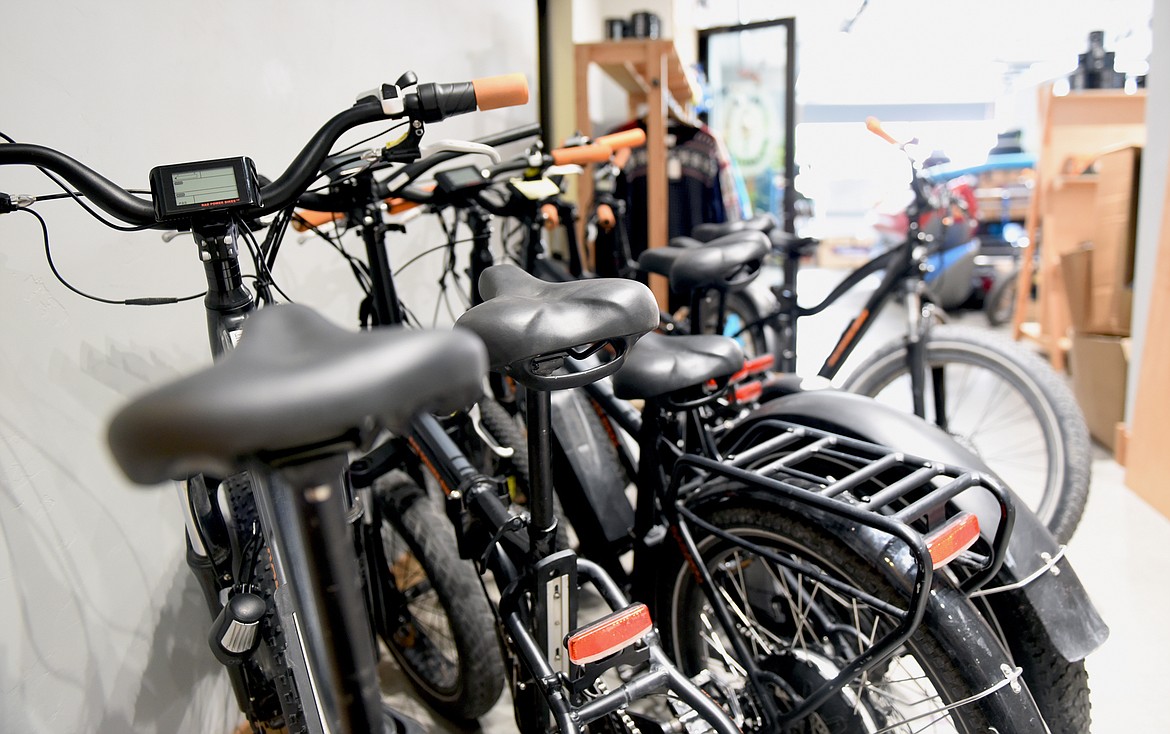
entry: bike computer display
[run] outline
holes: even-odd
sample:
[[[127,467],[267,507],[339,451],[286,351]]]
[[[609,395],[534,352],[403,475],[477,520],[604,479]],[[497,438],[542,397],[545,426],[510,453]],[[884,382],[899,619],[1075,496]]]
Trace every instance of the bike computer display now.
[[[488,182],[479,169],[473,166],[466,166],[440,171],[435,174],[435,180],[438,188],[446,193],[454,193],[466,189],[485,186]]]
[[[253,161],[246,157],[236,157],[161,166],[155,168],[150,172],[151,189],[157,218],[161,220],[188,216],[195,213],[211,212],[247,206],[257,206],[261,204],[260,189]]]

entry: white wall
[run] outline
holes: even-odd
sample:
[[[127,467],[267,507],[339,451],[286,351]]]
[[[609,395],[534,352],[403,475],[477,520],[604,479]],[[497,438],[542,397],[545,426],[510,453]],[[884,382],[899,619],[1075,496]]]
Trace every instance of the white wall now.
[[[1170,146],[1170,95],[1166,94],[1165,80],[1170,78],[1170,13],[1165,4],[1159,4],[1154,9],[1152,27],[1155,42],[1151,51],[1146,113],[1147,140],[1142,155],[1134,275],[1131,331],[1132,335],[1125,416],[1128,424],[1133,415],[1148,321],[1148,313],[1160,240],[1168,234],[1162,231]]]
[[[0,722],[12,732],[227,732],[240,722],[228,686],[206,647],[207,613],[181,556],[181,520],[173,490],[136,490],[120,477],[104,446],[104,423],[128,395],[207,363],[209,357],[200,302],[150,308],[98,305],[66,291],[49,273],[36,220],[20,213],[0,217],[0,516]],[[524,71],[535,91],[535,24],[532,3],[445,2],[440,5],[357,1],[334,3],[265,0],[174,3],[129,0],[101,3],[50,1],[6,4],[0,53],[0,130],[18,140],[60,148],[128,188],[146,187],[149,168],[159,164],[235,155],[251,155],[261,171],[275,176],[321,123],[351,103],[355,95],[414,68],[422,80],[451,81],[510,71]],[[102,296],[186,295],[203,290],[201,269],[188,236],[164,245],[157,234],[108,231],[68,202],[49,202],[37,207],[47,220],[57,266],[77,287]],[[340,323],[356,323],[357,289],[341,260],[319,244],[288,242],[275,276],[292,298],[322,307]],[[473,137],[536,120],[535,100],[525,108],[474,115],[430,126],[427,139]],[[45,194],[55,188],[35,170],[0,169],[0,191]],[[405,298],[429,315],[433,301],[421,298],[432,286],[438,261],[433,258],[408,274]],[[439,239],[436,227],[413,232],[391,256],[397,263]]]

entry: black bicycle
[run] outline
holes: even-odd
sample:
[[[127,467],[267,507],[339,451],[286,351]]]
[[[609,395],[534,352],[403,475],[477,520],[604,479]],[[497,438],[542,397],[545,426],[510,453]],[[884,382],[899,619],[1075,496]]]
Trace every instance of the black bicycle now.
[[[300,341],[349,344],[307,315],[263,316],[275,326],[257,328],[256,342],[287,351],[289,361],[251,346],[238,357],[235,349],[258,304],[271,303],[274,286],[265,256],[275,254],[270,240],[263,249],[253,236],[264,215],[291,216],[290,206],[317,177],[330,148],[345,131],[364,123],[402,119],[421,135],[422,124],[457,114],[524,102],[528,88],[520,75],[453,84],[419,84],[410,73],[334,117],[317,132],[282,176],[263,184],[249,158],[239,157],[163,166],[152,170],[150,200],[131,194],[70,157],[46,147],[11,143],[0,146],[0,165],[31,164],[60,176],[113,217],[139,228],[191,230],[209,286],[204,300],[212,352],[225,363],[212,374],[238,377],[240,384],[219,385],[220,377],[197,378],[198,401],[175,406],[176,415],[160,415],[140,406],[115,424],[113,440],[129,474],[140,481],[179,477],[187,514],[188,563],[201,584],[214,621],[210,633],[211,650],[227,668],[241,710],[255,729],[372,731],[383,717],[372,666],[376,655],[371,630],[381,636],[426,697],[459,718],[478,716],[494,703],[502,687],[502,666],[491,642],[472,630],[491,627],[491,613],[471,566],[456,559],[453,533],[444,538],[439,517],[394,478],[357,493],[330,480],[327,503],[287,489],[308,490],[306,475],[333,468],[357,442],[344,430],[355,418],[355,405],[337,406],[334,422],[305,408],[314,398],[303,390],[288,394],[298,380],[320,378],[324,357]],[[401,408],[381,403],[393,425],[429,402],[460,408],[474,397],[469,388],[455,391],[452,404],[436,398],[401,397]],[[241,248],[253,251],[257,297],[245,286],[240,264]],[[401,341],[404,361],[418,345],[419,358],[434,359],[422,336]],[[29,211],[36,198],[4,196],[3,211]],[[338,511],[355,525],[317,532],[304,523],[329,523]],[[364,399],[369,382],[356,381],[350,399]],[[200,419],[216,424],[215,436],[200,434]],[[346,585],[361,578],[357,603]],[[287,453],[294,445],[308,448],[299,459]],[[379,379],[405,379],[389,368]],[[345,369],[336,376],[344,381],[357,379]],[[133,303],[158,303],[169,299],[137,299]],[[309,350],[300,368],[294,356]],[[284,392],[269,388],[284,379]],[[332,597],[330,578],[341,586]],[[233,461],[249,453],[249,463]],[[297,465],[311,459],[312,470]]]

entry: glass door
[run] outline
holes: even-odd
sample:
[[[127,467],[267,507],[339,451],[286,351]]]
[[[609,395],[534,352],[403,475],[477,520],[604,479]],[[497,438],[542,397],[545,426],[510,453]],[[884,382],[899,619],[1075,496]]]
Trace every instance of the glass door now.
[[[700,30],[700,60],[708,78],[707,124],[723,141],[743,181],[754,212],[772,212],[789,231],[793,231],[794,198],[792,184],[795,174],[793,142],[795,122],[794,88],[795,84],[795,61],[794,18]]]

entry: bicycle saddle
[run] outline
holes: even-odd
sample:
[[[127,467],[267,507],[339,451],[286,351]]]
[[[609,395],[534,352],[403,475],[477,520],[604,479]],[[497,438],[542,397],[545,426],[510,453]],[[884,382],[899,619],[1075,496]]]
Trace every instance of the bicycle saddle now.
[[[689,243],[683,238],[675,238],[680,243],[669,247],[648,249],[639,255],[638,264],[640,270],[668,276],[673,292],[688,293],[697,290],[714,289],[727,292],[738,291],[750,284],[760,272],[764,259],[771,247],[768,237],[762,233],[744,231],[707,244]]]
[[[284,455],[303,448],[327,444],[349,437],[374,419],[393,432],[404,436],[414,415],[424,411],[449,412],[472,404],[480,395],[486,360],[484,347],[474,335],[466,332],[408,331],[390,326],[367,332],[351,332],[335,326],[307,307],[290,304],[264,308],[247,319],[239,346],[210,368],[144,395],[123,408],[111,422],[108,438],[114,457],[130,479],[146,485],[199,472],[222,475],[240,470],[242,457],[259,454]]]
[[[668,336],[650,332],[632,348],[624,366],[614,374],[613,383],[615,395],[624,399],[648,399],[685,389],[704,385],[709,380],[730,376],[744,366],[744,355],[738,343],[727,337],[712,335]]]
[[[766,233],[779,228],[779,223],[771,213],[760,213],[749,219],[722,223],[704,223],[696,225],[690,233],[690,237],[701,242],[709,242],[734,232],[751,231],[758,231]]]
[[[479,288],[485,302],[470,309],[459,318],[455,325],[471,330],[481,337],[487,346],[491,369],[503,372],[522,384],[542,390],[551,390],[582,386],[612,373],[620,367],[630,347],[639,337],[657,327],[660,315],[655,299],[647,287],[635,281],[617,278],[603,278],[561,283],[545,282],[510,264],[500,264],[486,269],[479,279]],[[566,360],[578,361],[594,355],[603,358],[603,362],[578,371],[564,368]]]

